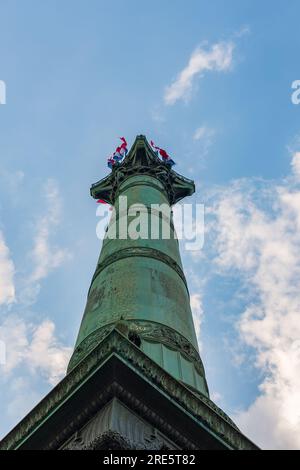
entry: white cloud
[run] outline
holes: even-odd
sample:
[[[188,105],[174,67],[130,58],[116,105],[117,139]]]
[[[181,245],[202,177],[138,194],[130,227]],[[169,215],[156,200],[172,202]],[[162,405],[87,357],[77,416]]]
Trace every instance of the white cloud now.
[[[1,432],[5,432],[31,408],[40,398],[40,386],[45,379],[53,387],[64,375],[73,348],[66,347],[57,337],[54,324],[51,320],[35,321],[33,312],[28,312],[27,307],[35,303],[40,289],[39,281],[44,278],[70,256],[68,251],[53,245],[52,238],[61,222],[62,214],[61,201],[58,187],[56,181],[48,180],[46,185],[44,214],[37,220],[35,235],[33,241],[33,249],[28,257],[22,262],[22,269],[17,271],[16,284],[14,280],[15,268],[3,235],[0,230],[0,308],[2,305],[0,324],[0,381],[7,398],[3,400],[0,412],[2,416],[2,427]],[[0,176],[3,186],[13,202],[17,204],[18,198],[12,199],[15,194],[14,188],[23,181],[24,175],[21,171],[13,174],[1,170]],[[12,303],[14,303],[14,314],[12,314]],[[30,322],[26,321],[24,317],[30,317]]]
[[[28,379],[28,378],[18,376],[10,381],[9,386],[9,391],[11,395],[11,400],[7,404],[5,408],[5,413],[8,417],[11,422],[11,426],[12,426],[28,413],[38,401],[40,397],[38,393],[32,388],[32,385]]]
[[[221,394],[217,391],[212,391],[210,394],[210,396],[211,400],[218,404],[219,403],[221,403],[223,398]]]
[[[54,269],[60,266],[70,256],[67,250],[50,245],[50,240],[51,236],[55,231],[61,220],[61,203],[58,186],[54,180],[48,180],[46,186],[45,193],[47,213],[37,221],[36,234],[34,242],[34,248],[32,252],[32,258],[35,268],[30,278],[30,282],[37,282],[44,278]]]
[[[23,183],[25,176],[24,172],[21,170],[13,171],[15,172],[8,171],[5,169],[1,168],[0,170],[0,174],[1,182],[6,188],[9,192],[11,198],[15,193],[15,196],[18,189],[19,189],[21,184]]]
[[[8,315],[0,326],[0,339],[6,346],[6,360],[5,364],[0,365],[0,369],[4,375],[9,377],[14,370],[20,366],[25,367],[32,374],[40,373],[51,385],[55,385],[64,375],[66,370],[67,364],[71,354],[72,348],[64,346],[59,342],[55,335],[55,326],[53,322],[49,320],[45,320],[37,325],[27,323],[17,315]]]
[[[296,178],[300,181],[300,152],[295,152],[292,157],[292,166],[293,172]]]
[[[162,106],[159,106],[157,105],[153,107],[150,112],[151,117],[155,123],[156,122],[158,124],[163,124],[166,120],[166,118],[163,111]]]
[[[66,347],[61,345],[55,336],[55,326],[53,322],[48,320],[46,320],[34,329],[31,342],[26,355],[26,361],[29,367],[33,371],[39,370],[44,374],[51,385],[55,385],[64,375],[66,371],[66,368],[72,352],[72,348]]]
[[[233,42],[220,42],[212,45],[210,49],[198,48],[193,52],[186,67],[181,71],[175,81],[169,86],[165,90],[164,100],[167,105],[173,105],[180,99],[187,101],[190,96],[194,83],[196,77],[206,71],[226,71],[231,67],[232,63],[234,46]]]
[[[233,34],[233,37],[238,38],[240,38],[247,35],[251,33],[251,29],[250,29],[249,25],[245,25],[243,26]]]
[[[229,190],[224,188],[216,196],[211,212],[214,216],[216,223],[211,225],[215,231],[214,248],[216,252],[215,263],[223,275],[236,273],[252,294],[252,301],[242,314],[237,326],[242,342],[254,349],[256,356],[256,366],[263,374],[263,379],[259,389],[259,395],[248,409],[237,413],[236,420],[241,429],[263,448],[300,449],[300,287],[300,188],[295,178],[288,178],[280,182],[260,182],[257,189],[254,182],[246,180],[234,182]],[[298,175],[299,157],[296,153],[291,162],[294,175]]]
[[[13,303],[15,301],[15,297],[14,274],[15,270],[13,260],[12,262],[9,249],[7,246],[2,232],[0,230],[0,305]]]
[[[67,250],[53,245],[51,239],[60,223],[62,215],[62,205],[58,186],[55,180],[48,179],[44,187],[45,209],[44,215],[38,218],[35,225],[35,233],[33,242],[34,246],[30,254],[30,268],[32,273],[24,279],[25,287],[20,291],[18,296],[20,300],[31,297],[31,303],[34,303],[39,290],[38,281],[44,278],[54,269],[58,267],[66,260],[70,258],[70,254]],[[3,233],[0,230],[0,305],[12,303],[15,299],[14,273],[15,271],[14,265],[11,259],[9,250],[4,239]],[[0,170],[0,177],[6,187],[6,189],[12,199],[16,192],[16,187],[21,184],[24,179],[24,174],[21,170],[13,173],[4,170]]]
[[[200,335],[201,329],[201,325],[203,318],[203,313],[202,300],[200,294],[194,294],[190,296],[190,303],[193,315],[193,319],[195,327],[197,337],[199,345],[201,345]]]
[[[19,316],[15,315],[10,315],[5,317],[4,321],[0,325],[0,339],[5,345],[6,352],[5,363],[1,367],[1,371],[6,374],[10,374],[11,371],[20,364],[24,355],[24,352],[28,346],[29,343],[27,335],[27,328],[25,323]]]
[[[214,136],[215,132],[214,130],[209,128],[206,126],[201,126],[195,130],[193,138],[197,141],[197,140],[210,139]]]
[[[200,144],[196,154],[200,157],[200,156],[205,157],[208,153],[209,149],[213,143],[214,137],[216,133],[215,130],[204,125],[202,126],[197,128],[194,133],[193,138],[196,142]]]

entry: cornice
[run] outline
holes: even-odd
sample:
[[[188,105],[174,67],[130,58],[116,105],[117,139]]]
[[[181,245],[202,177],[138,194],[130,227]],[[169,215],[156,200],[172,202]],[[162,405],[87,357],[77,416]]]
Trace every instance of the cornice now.
[[[160,160],[152,149],[144,136],[137,136],[137,137],[130,151],[121,164],[116,164],[109,175],[91,186],[91,196],[98,199],[101,198],[114,205],[119,192],[119,188],[122,183],[131,176],[140,175],[147,175],[156,178],[163,186],[170,205],[174,204],[186,196],[193,194],[195,190],[195,186],[193,181],[180,175],[166,164]]]
[[[0,450],[11,449],[17,449],[24,442],[46,422],[48,417],[54,413],[72,394],[88,380],[90,376],[100,369],[104,361],[113,354],[126,361],[129,367],[136,371],[154,386],[170,398],[175,403],[200,422],[226,442],[230,448],[244,450],[257,449],[255,445],[239,432],[228,416],[207,397],[194,394],[190,389],[172,377],[156,363],[147,356],[136,346],[126,338],[118,330],[113,330],[94,350],[81,362],[34,408],[0,443]]]

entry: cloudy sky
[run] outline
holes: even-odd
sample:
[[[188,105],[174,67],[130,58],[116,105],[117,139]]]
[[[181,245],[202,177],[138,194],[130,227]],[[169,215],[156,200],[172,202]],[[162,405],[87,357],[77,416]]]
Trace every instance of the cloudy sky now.
[[[182,245],[182,257],[191,292],[191,301],[212,398],[233,418],[244,432],[263,448],[300,448],[300,107],[291,102],[292,82],[300,78],[299,61],[299,1],[261,2],[257,0],[167,1],[69,0],[40,2],[36,0],[0,0],[1,19],[0,40],[0,79],[6,83],[6,105],[0,105],[0,346],[0,432],[2,436],[63,377],[85,305],[86,295],[101,245],[96,236],[96,207],[89,195],[89,185],[107,174],[105,159],[115,147],[119,135],[125,135],[130,145],[137,134],[144,134],[168,151],[177,163],[176,171],[196,180],[197,194],[190,199],[205,204],[205,243],[201,252],[187,252]],[[6,362],[2,359],[4,341],[6,345]]]

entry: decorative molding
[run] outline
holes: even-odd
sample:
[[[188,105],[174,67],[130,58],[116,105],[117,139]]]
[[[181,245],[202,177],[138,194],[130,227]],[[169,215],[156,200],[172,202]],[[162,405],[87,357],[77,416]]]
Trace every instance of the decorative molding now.
[[[169,446],[171,447],[170,438],[175,446],[176,444],[180,448],[196,450],[197,446],[192,442],[171,426],[165,421],[152,409],[147,406],[126,389],[118,383],[114,382],[101,393],[93,396],[83,411],[75,416],[73,421],[64,427],[62,431],[54,436],[43,450],[55,450],[69,445],[69,442],[74,441],[74,447],[89,444],[83,437],[82,429],[90,420],[93,421],[99,409],[107,407],[107,405],[112,399],[117,398],[129,407],[148,423],[161,432],[168,435]],[[151,444],[152,440],[148,440],[147,435],[143,445]],[[92,432],[92,437],[91,441],[98,437],[97,432]],[[124,440],[128,442],[133,439],[128,437]]]
[[[74,367],[112,331],[115,326],[126,336],[131,332],[135,332],[142,338],[149,341],[166,345],[170,348],[178,351],[188,360],[193,363],[197,371],[204,379],[207,389],[204,367],[199,353],[187,339],[175,330],[165,325],[149,321],[135,320],[123,320],[100,328],[94,331],[81,342],[75,350],[72,356],[68,367],[68,371],[72,370]]]
[[[96,330],[86,337],[76,348],[73,353],[69,362],[68,369],[68,373],[77,366],[77,364],[93,350],[98,344],[102,342],[105,337],[113,330],[115,324],[113,323],[103,327]]]
[[[159,250],[148,247],[131,247],[127,248],[124,248],[115,252],[108,256],[101,262],[98,265],[92,279],[91,284],[89,291],[90,292],[92,285],[94,281],[101,271],[102,271],[111,264],[123,259],[133,257],[145,257],[154,259],[164,263],[173,269],[179,276],[183,282],[188,292],[188,288],[184,273],[179,265],[171,257]]]
[[[145,204],[143,203],[139,210],[142,213],[146,213],[151,216],[154,215],[162,218],[162,220],[170,225],[170,234],[172,231],[174,239],[174,240],[178,241],[178,239],[176,235],[175,234],[175,229],[173,221],[173,211],[171,207],[169,205],[169,216],[164,214],[163,211],[157,209],[149,204]],[[116,224],[116,221],[126,216],[129,217],[128,215],[128,211],[124,210],[118,210],[117,209],[115,218],[113,220],[113,224]],[[115,238],[111,238],[111,239],[107,236],[103,237],[107,243],[115,240]],[[165,204],[167,203],[163,203],[161,204]]]
[[[124,438],[120,433],[112,431],[107,431],[97,437],[92,441],[86,444],[78,439],[70,442],[67,446],[61,450],[163,450],[161,449],[168,451],[172,449],[165,444],[162,440],[156,439],[149,443],[145,442],[144,445],[138,442],[129,440]]]
[[[123,404],[119,399],[114,398],[95,414],[93,418],[78,431],[61,447],[64,450],[83,450],[110,449],[112,445],[115,449],[152,450],[158,450],[164,447],[171,450],[178,448],[168,439],[159,433],[157,429],[147,422],[143,420],[130,409]]]
[[[175,330],[165,325],[148,321],[127,321],[129,331],[133,331],[139,334],[144,339],[153,342],[163,344],[172,349],[179,351],[184,357],[195,365],[195,367],[201,376],[205,379],[205,370],[202,361],[198,352],[187,339]]]
[[[120,167],[115,170],[114,175],[114,180],[112,185],[111,198],[112,202],[115,202],[120,193],[119,188],[120,183],[132,176],[139,175],[143,175],[153,177],[162,183],[165,191],[164,194],[167,198],[170,205],[177,203],[176,198],[172,183],[172,179],[171,170],[161,163],[157,164],[157,166],[132,166],[131,167],[129,163],[124,165],[124,167]],[[156,186],[155,186],[155,189],[163,191]]]
[[[185,386],[171,376],[119,332],[114,330],[83,360],[29,413],[0,443],[0,449],[16,449],[33,433],[46,421],[48,416],[54,412],[69,396],[77,388],[97,369],[99,369],[107,357],[115,353],[125,360],[136,370],[143,375],[159,389],[166,393],[168,397],[205,425],[215,433],[232,448],[242,450],[258,448],[242,434],[228,416],[221,410],[207,397],[194,394]]]
[[[146,175],[156,178],[163,186],[170,205],[173,205],[184,197],[192,194],[195,190],[194,182],[191,180],[180,175],[172,169],[161,160],[157,156],[148,143],[145,136],[138,136],[130,151],[121,164],[117,164],[109,175],[100,181],[91,186],[91,195],[95,198],[103,197],[112,204],[114,204],[119,193],[120,184],[124,182],[129,177],[137,175]]]

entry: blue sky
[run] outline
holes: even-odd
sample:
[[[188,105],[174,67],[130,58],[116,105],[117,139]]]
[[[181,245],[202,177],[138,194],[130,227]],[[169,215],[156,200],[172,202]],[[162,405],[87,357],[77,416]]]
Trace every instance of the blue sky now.
[[[207,231],[204,248],[200,254],[181,252],[190,288],[194,313],[200,324],[200,342],[212,396],[261,446],[299,448],[300,404],[298,323],[300,300],[297,291],[300,265],[298,239],[299,229],[300,107],[291,103],[291,83],[299,78],[299,2],[222,1],[114,1],[0,1],[1,18],[0,41],[0,80],[5,81],[7,89],[6,104],[0,106],[0,336],[8,343],[8,364],[0,367],[0,431],[2,436],[41,398],[62,375],[79,326],[89,285],[101,245],[95,234],[97,220],[95,203],[89,196],[89,185],[107,174],[106,158],[116,146],[118,135],[125,135],[130,146],[137,134],[144,134],[169,151],[177,163],[176,171],[195,179],[197,192],[192,200],[205,203]],[[259,418],[264,424],[258,432],[256,428]]]

